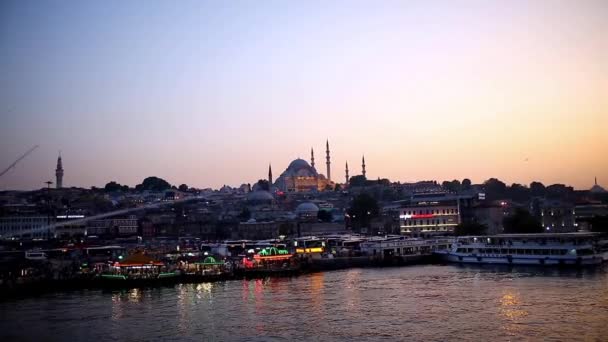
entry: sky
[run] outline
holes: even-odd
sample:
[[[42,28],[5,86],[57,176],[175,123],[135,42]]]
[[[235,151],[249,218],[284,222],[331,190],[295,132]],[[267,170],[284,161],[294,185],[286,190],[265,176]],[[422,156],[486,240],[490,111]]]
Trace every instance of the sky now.
[[[295,157],[309,159],[311,147],[315,149],[317,169],[325,173],[324,154],[326,138],[330,141],[333,180],[343,182],[345,161],[349,163],[351,177],[361,173],[361,156],[365,155],[368,179],[385,178],[396,181],[471,179],[476,184],[494,176],[509,184],[537,180],[546,184],[565,183],[579,189],[590,188],[596,175],[600,184],[608,185],[608,1],[515,1],[160,1],[6,1],[0,3],[0,169],[4,169],[33,145],[41,145],[0,179],[0,189],[36,189],[53,179],[57,156],[60,150],[65,171],[64,186],[102,186],[111,181],[134,186],[148,176],[157,176],[177,185],[183,183],[200,188],[251,183],[266,177],[269,162],[276,178]]]

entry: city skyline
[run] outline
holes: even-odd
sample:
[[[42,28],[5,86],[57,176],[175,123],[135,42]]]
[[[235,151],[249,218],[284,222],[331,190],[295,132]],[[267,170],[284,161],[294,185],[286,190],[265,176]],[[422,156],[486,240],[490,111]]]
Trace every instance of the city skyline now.
[[[0,70],[4,76],[1,80],[0,167],[5,168],[36,143],[41,146],[0,179],[0,189],[39,189],[47,179],[54,180],[58,151],[63,151],[64,186],[99,187],[112,180],[133,186],[149,176],[157,176],[177,185],[183,183],[199,188],[233,186],[265,178],[269,162],[278,175],[297,157],[308,160],[311,146],[316,152],[321,173],[326,139],[331,143],[332,180],[344,181],[343,165],[348,161],[351,176],[360,174],[361,155],[365,155],[368,177],[401,181],[470,179],[476,184],[494,176],[508,183],[564,183],[579,189],[590,189],[597,175],[600,185],[608,179],[608,137],[603,133],[608,124],[608,40],[608,4],[602,1],[562,2],[493,2],[461,1],[451,3],[431,2],[385,3],[345,2],[294,4],[271,2],[260,4],[169,3],[117,2],[59,5],[43,2],[35,5],[6,1],[0,12]]]

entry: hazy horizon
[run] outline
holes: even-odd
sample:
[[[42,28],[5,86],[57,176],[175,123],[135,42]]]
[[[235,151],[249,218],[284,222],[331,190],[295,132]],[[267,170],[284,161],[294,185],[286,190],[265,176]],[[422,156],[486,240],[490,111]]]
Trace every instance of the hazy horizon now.
[[[333,181],[344,182],[344,165],[348,161],[351,176],[361,174],[361,155],[365,155],[368,179],[388,178],[392,181],[447,180],[469,178],[476,184],[494,176],[506,183],[561,183],[588,190],[597,175],[599,184],[608,184],[608,38],[608,1],[417,1],[245,2],[157,1],[101,2],[5,1],[0,4],[0,114],[0,171],[34,145],[41,146],[0,179],[0,190],[42,188],[44,181],[53,180],[58,151],[62,151],[65,187],[102,187],[111,180],[134,187],[148,176],[158,176],[176,185],[183,183],[197,188],[235,186],[265,178],[270,162],[276,179],[294,158],[310,159],[310,147],[314,148],[317,171],[325,174],[325,140],[330,142]]]

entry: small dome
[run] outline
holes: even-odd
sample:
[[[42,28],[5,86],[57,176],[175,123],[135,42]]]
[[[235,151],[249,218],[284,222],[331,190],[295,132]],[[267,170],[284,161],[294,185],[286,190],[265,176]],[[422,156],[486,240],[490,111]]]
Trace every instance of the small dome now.
[[[319,209],[314,203],[309,202],[305,202],[297,206],[295,211],[296,211],[297,214],[310,213],[316,213],[320,210]]]
[[[267,191],[262,190],[258,190],[256,191],[250,192],[247,196],[247,201],[250,202],[272,202],[274,199],[273,195],[271,194]]]
[[[591,193],[604,193],[607,191],[604,188],[596,184],[590,190]]]

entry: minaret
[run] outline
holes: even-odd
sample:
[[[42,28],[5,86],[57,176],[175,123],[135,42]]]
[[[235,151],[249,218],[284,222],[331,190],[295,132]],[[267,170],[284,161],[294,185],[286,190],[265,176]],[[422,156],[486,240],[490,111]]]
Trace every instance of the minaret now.
[[[268,178],[269,185],[269,189],[270,189],[273,183],[273,179],[272,174],[271,164],[269,162]]]
[[[314,151],[312,147],[311,146],[311,164],[312,168],[315,168]]]
[[[365,178],[366,176],[366,167],[364,155],[363,154],[362,161],[362,174]]]
[[[346,162],[345,175],[345,180],[346,180],[345,184],[348,185],[349,181],[349,175],[348,162]]]
[[[56,173],[56,187],[57,189],[61,189],[62,187],[62,181],[64,173],[64,171],[62,165],[62,160],[60,152],[57,161]]]
[[[328,139],[326,142],[326,158],[327,176],[327,180],[331,181],[330,164],[330,153]]]

